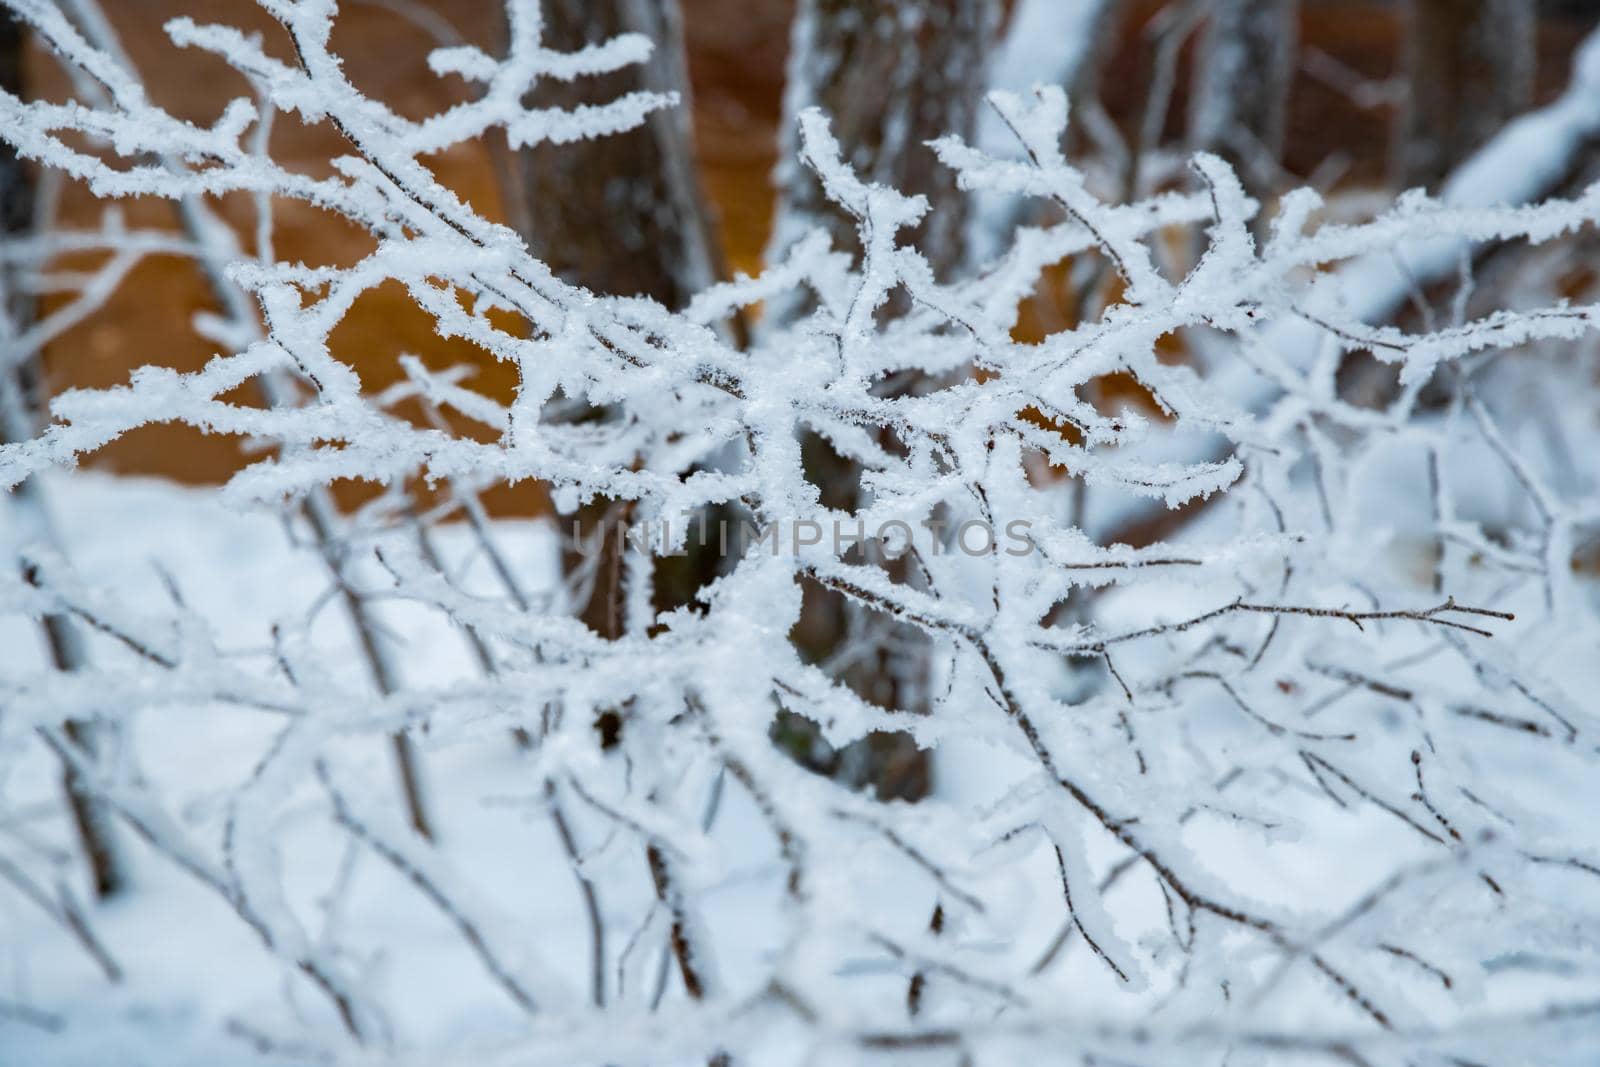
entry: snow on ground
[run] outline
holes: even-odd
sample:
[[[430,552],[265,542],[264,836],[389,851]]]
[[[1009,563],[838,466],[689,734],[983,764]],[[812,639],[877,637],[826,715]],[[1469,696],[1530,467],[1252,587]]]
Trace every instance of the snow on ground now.
[[[95,926],[128,975],[114,990],[53,922],[0,881],[0,1005],[49,1005],[60,1030],[15,1023],[0,1010],[0,1065],[57,1064],[67,1067],[209,1067],[262,1062],[249,1039],[226,1036],[230,1020],[292,1034],[306,1021],[326,1024],[331,1013],[322,1000],[270,959],[232,910],[209,890],[124,833],[137,885],[131,894],[96,911]],[[358,685],[365,670],[320,562],[275,516],[229,512],[213,492],[87,472],[49,478],[48,489],[75,568],[86,582],[114,592],[130,607],[171,598],[168,579],[194,613],[214,625],[221,648],[270,672],[273,623],[293,626],[315,611],[309,637],[323,661]],[[481,1042],[516,1033],[522,1016],[503,992],[488,984],[453,926],[390,868],[347,844],[309,794],[287,808],[278,855],[290,906],[314,919],[307,934],[318,939],[329,926],[393,1009],[391,1020],[401,1043]],[[578,975],[588,968],[588,933],[575,883],[525,755],[502,728],[424,741],[427,771],[446,855],[489,901],[539,935],[541,956]],[[276,733],[272,715],[213,707],[144,709],[123,764],[153,782],[190,829],[208,840],[219,834],[229,792],[247,778]],[[0,855],[44,850],[66,858],[74,848],[55,761],[33,737],[7,732],[0,717]],[[738,914],[756,909],[780,876],[769,845],[740,798],[729,793],[718,827],[738,856],[737,876],[708,894],[719,909],[717,928],[749,939],[725,960],[737,978],[741,953],[760,944],[759,919],[741,927]],[[410,679],[434,685],[476,671],[467,643],[436,615],[393,603],[382,614]],[[580,818],[587,870],[607,887],[605,904],[618,930],[630,930],[649,905],[649,877],[634,851]],[[532,593],[551,591],[554,530],[538,522],[498,522],[497,539]],[[32,622],[0,617],[0,677],[41,666],[46,651]],[[474,558],[464,524],[439,528],[438,545],[467,589],[486,587],[486,561]],[[393,796],[387,750],[362,753],[374,796]],[[655,953],[646,951],[635,979],[655,981]],[[113,659],[130,653],[100,637],[93,654]]]

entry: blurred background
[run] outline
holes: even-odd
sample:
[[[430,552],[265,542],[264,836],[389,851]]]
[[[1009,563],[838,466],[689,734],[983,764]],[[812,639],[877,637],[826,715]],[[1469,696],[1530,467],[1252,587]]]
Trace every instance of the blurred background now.
[[[831,220],[800,178],[777,167],[793,110],[810,101],[829,109],[854,162],[870,175],[931,196],[936,219],[926,237],[935,265],[948,270],[974,257],[966,210],[920,140],[947,131],[982,136],[981,93],[1037,70],[1068,75],[1075,114],[1073,150],[1107,198],[1183,183],[1182,154],[1200,146],[1228,154],[1257,195],[1309,182],[1357,212],[1372,192],[1439,182],[1510,117],[1560,94],[1575,45],[1600,17],[1600,0],[1298,0],[805,0],[805,20],[797,31],[795,0],[545,0],[547,42],[571,49],[627,29],[651,34],[661,45],[648,68],[552,88],[549,102],[596,101],[633,88],[677,89],[688,101],[683,113],[607,142],[515,153],[472,146],[431,160],[443,180],[484,213],[518,226],[559,272],[602,293],[645,293],[674,306],[710,278],[760,270],[779,216]],[[188,321],[211,305],[209,291],[192,264],[172,256],[144,260],[102,311],[55,341],[43,356],[44,391],[119,384],[142,363],[196,369],[213,353]],[[425,57],[437,46],[470,43],[494,52],[505,30],[500,0],[343,0],[334,43],[354,83],[409,118],[440,111],[474,87],[430,72]],[[178,14],[250,27],[287,55],[281,32],[248,0],[117,0],[104,8],[158,103],[196,122],[209,123],[250,85],[213,56],[171,46],[161,25]],[[396,356],[417,353],[430,365],[477,364],[477,387],[510,395],[512,372],[435,336],[429,319],[393,284],[364,298],[336,335],[376,391],[397,379]],[[198,483],[223,480],[242,460],[238,442],[172,427],[146,427],[99,453],[96,463]],[[272,254],[309,263],[347,263],[368,251],[371,241],[301,204],[277,204]],[[333,131],[279,115],[271,131],[273,155],[321,173],[343,149]],[[67,98],[73,88],[48,55],[12,31],[8,74],[30,98]],[[62,226],[93,226],[103,209],[84,188],[43,178],[35,192]],[[1082,295],[1042,294],[1031,316],[1039,329],[1075,322]],[[175,226],[170,203],[122,204],[129,225]],[[220,205],[247,248],[255,238],[253,206],[241,196]],[[493,496],[496,510],[526,513],[546,507],[541,493],[524,489]]]

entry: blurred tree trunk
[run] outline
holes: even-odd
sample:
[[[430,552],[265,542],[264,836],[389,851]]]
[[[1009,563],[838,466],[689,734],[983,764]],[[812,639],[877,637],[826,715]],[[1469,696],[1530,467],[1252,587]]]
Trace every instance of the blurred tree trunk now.
[[[1279,185],[1291,86],[1295,74],[1298,40],[1298,0],[1212,0],[1193,74],[1188,121],[1188,138],[1191,151],[1213,151],[1231,163],[1254,196],[1268,195]]]
[[[824,226],[837,247],[860,252],[855,219],[825,199],[819,180],[798,162],[798,114],[817,106],[827,113],[846,160],[863,179],[929,198],[930,213],[904,240],[922,250],[938,277],[946,278],[963,260],[969,200],[924,142],[953,133],[973,143],[1001,6],[994,0],[801,0],[792,33],[778,172],[779,204],[768,259],[774,261],[809,228]],[[809,588],[796,639],[806,657],[827,666],[866,700],[915,713],[929,708],[930,665],[926,638],[818,588]],[[929,760],[906,733],[877,733],[839,753],[828,749],[809,722],[785,715],[776,727],[777,740],[805,764],[855,786],[872,786],[880,798],[918,799],[930,790]],[[852,513],[859,504],[860,470],[810,432],[801,443],[808,477],[820,487],[827,506]],[[913,562],[907,557],[884,564],[900,581],[906,579]],[[802,305],[768,307],[768,314],[779,319],[798,315]],[[885,393],[915,391],[916,379],[886,384]],[[903,312],[903,304],[892,298],[884,314]]]
[[[34,200],[31,176],[11,145],[0,141],[0,233],[8,237],[25,235],[33,226]],[[0,6],[0,88],[15,95],[22,94],[22,67],[26,38],[24,26],[9,12]],[[8,276],[2,311],[13,326],[31,318],[31,301],[10,283]],[[4,365],[9,369],[14,360],[9,357]]]
[[[807,107],[818,106],[828,115],[847,162],[865,179],[928,197],[932,210],[908,239],[924,251],[938,276],[945,276],[961,259],[967,197],[956,189],[954,173],[941,166],[925,142],[950,133],[973,139],[987,73],[987,61],[998,22],[999,0],[800,0],[792,37],[778,174],[779,204],[773,247],[780,254],[804,228],[817,223],[827,226],[840,248],[858,248],[854,220],[825,199],[819,181],[798,162],[797,115]]]
[[[12,351],[12,344],[23,332],[35,313],[31,296],[6,272],[0,271],[0,442],[25,440],[35,436],[46,399],[38,358]],[[126,873],[118,852],[109,809],[94,796],[75,766],[63,768],[63,786],[95,894],[102,898],[116,894],[126,883]],[[10,145],[0,142],[0,240],[27,235],[34,227],[34,191],[30,173]],[[64,614],[51,614],[39,621],[53,665],[60,671],[75,671],[87,665],[88,653],[76,623]],[[20,520],[16,526],[28,536],[54,543],[56,539],[42,488],[33,478],[16,487],[10,502]],[[0,9],[0,87],[13,94],[22,93],[22,61],[27,38],[22,25],[11,14]],[[86,723],[68,721],[63,731],[91,762],[96,756],[101,731]],[[30,583],[36,580],[31,567],[24,565],[23,576]]]
[[[511,204],[516,221],[535,253],[565,280],[606,295],[647,295],[675,310],[724,272],[709,206],[701,188],[693,142],[688,80],[678,0],[543,0],[543,44],[567,52],[625,33],[642,33],[657,44],[650,61],[603,76],[541,83],[530,96],[531,106],[574,107],[642,90],[679,92],[680,106],[655,112],[643,126],[625,133],[560,145],[538,145],[520,153]]]
[[[1129,7],[1129,0],[1084,0],[1097,4],[1089,29],[1084,50],[1065,80],[1073,116],[1067,131],[1067,149],[1069,156],[1094,148],[1108,155],[1121,155],[1120,166],[1127,167],[1127,148],[1114,119],[1106,109],[1102,92],[1102,78],[1117,49]],[[1036,4],[1044,0],[1031,0]]]
[[[541,83],[528,98],[530,106],[574,108],[642,90],[679,93],[680,105],[653,113],[644,125],[625,133],[560,145],[538,145],[515,154],[505,180],[512,222],[527,238],[531,250],[565,280],[604,295],[647,296],[672,309],[682,309],[694,295],[726,274],[712,211],[701,184],[695,149],[681,12],[677,0],[543,0],[542,44],[568,52],[626,33],[640,33],[656,43],[650,61],[602,76]],[[603,499],[581,509],[577,518],[587,535],[586,544],[569,543],[563,563],[570,576],[588,564],[595,568],[577,615],[594,631],[612,640],[623,633],[623,561],[617,527],[633,517],[631,507]],[[657,580],[685,599],[707,579],[715,560],[673,558],[662,561]],[[734,343],[744,344],[742,321],[726,324]],[[606,418],[604,411],[588,411],[582,418]],[[585,554],[598,552],[599,560],[585,560]]]
[[[1527,0],[1410,0],[1403,58],[1405,97],[1393,152],[1395,178],[1402,186],[1435,186],[1458,163],[1491,138],[1508,121],[1530,105],[1535,59],[1535,5]]]
[[[1530,0],[1409,0],[1403,58],[1404,100],[1391,150],[1393,181],[1404,187],[1425,187],[1437,194],[1455,170],[1530,106],[1535,62],[1536,5]],[[1349,352],[1336,376],[1340,396],[1356,406],[1379,408],[1399,395],[1398,367],[1379,361],[1369,352]],[[1452,279],[1418,279],[1413,287],[1417,298],[1440,305],[1451,298],[1459,285]],[[1500,250],[1490,243],[1473,251],[1474,273],[1497,257]],[[1561,174],[1551,174],[1551,186],[1558,185]],[[1539,190],[1537,196],[1549,195],[1549,187]]]

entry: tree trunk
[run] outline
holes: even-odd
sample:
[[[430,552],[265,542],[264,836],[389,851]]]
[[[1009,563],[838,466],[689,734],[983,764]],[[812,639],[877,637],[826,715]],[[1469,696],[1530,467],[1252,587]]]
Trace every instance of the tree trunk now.
[[[820,225],[828,230],[836,247],[860,251],[855,219],[826,200],[818,179],[798,162],[798,114],[815,106],[827,113],[846,160],[863,179],[928,197],[931,211],[905,241],[920,248],[939,277],[948,277],[964,258],[969,198],[924,142],[952,133],[973,142],[988,74],[987,58],[998,23],[999,5],[992,0],[801,0],[792,35],[778,174],[779,207],[768,259],[775,260],[806,231]],[[813,586],[795,639],[808,659],[825,662],[864,643],[868,651],[848,656],[840,678],[867,701],[914,713],[927,711],[930,665],[925,637]],[[807,766],[858,787],[871,785],[881,799],[918,799],[930,790],[930,761],[906,733],[877,733],[838,753],[827,748],[809,722],[785,715],[776,726],[777,740]],[[812,433],[801,443],[807,473],[831,507],[852,512],[859,503],[860,471]],[[781,320],[801,313],[799,305],[772,306],[767,313]],[[884,565],[903,579],[913,562],[904,557]],[[917,382],[908,380],[896,388],[914,391]],[[903,310],[892,299],[885,314]]]
[[[1391,162],[1395,182],[1404,188],[1423,186],[1437,194],[1449,174],[1530,105],[1534,56],[1535,10],[1530,0],[1411,0],[1408,8],[1403,60],[1404,96]],[[1358,406],[1378,408],[1389,404],[1399,392],[1398,369],[1366,352],[1352,352],[1343,360],[1336,379],[1341,397]]]
[[[1298,0],[1213,0],[1194,71],[1188,122],[1190,149],[1216,152],[1233,165],[1254,195],[1269,194],[1278,184],[1287,123],[1288,104],[1296,63],[1298,36]]]
[[[644,295],[676,310],[725,273],[709,206],[700,182],[693,140],[688,76],[678,0],[544,0],[542,43],[553,50],[574,50],[628,32],[645,34],[657,45],[649,62],[601,76],[538,85],[529,102],[536,106],[573,108],[642,90],[677,92],[681,101],[677,107],[655,112],[639,129],[565,145],[539,145],[517,155],[507,196],[514,222],[528,240],[531,250],[565,280],[604,295]],[[616,526],[628,518],[628,509],[602,499],[580,510],[578,520],[590,537],[590,545],[569,544],[564,563],[569,573],[581,564],[584,550],[601,553],[590,594],[577,613],[596,632],[610,639],[621,635],[622,560]],[[740,340],[743,328],[735,322],[730,331]]]
[[[1453,167],[1486,142],[1508,121],[1530,105],[1535,57],[1535,10],[1530,0],[1410,0],[1404,52],[1405,105],[1399,118],[1393,165],[1397,180],[1404,186],[1435,186]]]
[[[516,180],[521,192],[510,196],[516,221],[536,255],[567,281],[606,295],[645,295],[675,310],[723,273],[709,208],[700,184],[693,143],[687,72],[678,0],[543,0],[543,44],[564,52],[600,42],[625,32],[642,33],[657,44],[650,61],[606,75],[539,85],[531,96],[532,105],[568,107],[608,100],[635,90],[675,91],[683,98],[679,106],[655,112],[643,126],[625,133],[562,145],[539,145],[521,152]]]
[[[24,163],[9,143],[0,142],[0,233],[7,237],[25,235],[33,226],[34,202],[32,181]],[[0,6],[0,87],[16,96],[22,93],[22,63],[26,37],[23,25],[8,11]],[[10,324],[17,325],[32,317],[31,301],[7,279],[1,310]],[[13,360],[7,359],[5,366],[9,368]]]
[[[534,253],[565,280],[604,295],[647,296],[675,310],[726,273],[711,207],[701,184],[693,136],[689,81],[678,0],[543,0],[542,44],[566,52],[626,33],[641,33],[656,43],[650,61],[602,76],[538,85],[529,100],[532,106],[569,108],[606,101],[633,91],[676,92],[680,105],[653,113],[643,126],[624,133],[562,145],[539,145],[516,154],[508,179],[511,217]],[[575,614],[600,636],[614,640],[625,633],[625,572],[628,564],[620,530],[637,517],[631,503],[601,499],[581,508],[573,520],[584,534],[567,542],[562,565],[569,577],[592,566],[587,595],[575,607]],[[681,606],[714,575],[719,560],[704,555],[656,560],[652,580],[659,609]],[[598,724],[604,744],[613,744],[620,719],[608,712]],[[736,319],[725,326],[735,344],[744,344],[743,323]],[[605,419],[605,411],[589,410],[581,417]]]
[[[987,73],[986,60],[998,22],[997,0],[801,0],[792,36],[778,176],[780,202],[772,247],[778,255],[809,225],[824,223],[840,248],[858,248],[854,220],[826,200],[815,176],[798,162],[797,115],[807,107],[820,107],[829,117],[847,162],[865,179],[928,197],[932,209],[907,240],[922,249],[941,278],[961,261],[967,200],[956,187],[954,173],[941,166],[925,142],[950,133],[973,139]]]

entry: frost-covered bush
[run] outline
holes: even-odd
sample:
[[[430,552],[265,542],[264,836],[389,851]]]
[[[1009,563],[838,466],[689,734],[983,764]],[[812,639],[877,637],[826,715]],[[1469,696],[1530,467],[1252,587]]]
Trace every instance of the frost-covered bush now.
[[[5,263],[27,285],[69,250],[107,254],[60,308],[4,338],[9,371],[94,307],[142,255],[192,256],[213,281],[218,307],[194,322],[218,351],[203,371],[144,366],[125,386],[56,396],[47,428],[0,450],[16,558],[0,579],[6,610],[76,636],[71,663],[6,653],[0,675],[6,945],[0,1040],[25,1062],[540,1063],[1584,1063],[1600,1044],[1600,721],[1589,711],[1600,631],[1586,565],[1599,524],[1595,307],[1560,295],[1563,258],[1600,220],[1600,191],[1518,207],[1527,173],[1565,160],[1600,123],[1600,45],[1586,48],[1568,96],[1510,129],[1434,199],[1413,193],[1362,223],[1335,224],[1309,189],[1262,211],[1219,158],[1195,156],[1190,191],[1107,204],[1061,154],[1068,107],[1058,89],[990,98],[1016,145],[997,157],[947,138],[936,149],[967,190],[1053,201],[1062,221],[1005,235],[1000,257],[945,285],[902,237],[928,204],[856,179],[818,112],[802,117],[803,160],[860,226],[859,262],[813,233],[759,277],[709,288],[682,311],[572,288],[433,176],[429,155],[501,132],[514,146],[606,136],[675,101],[643,93],[565,113],[525,110],[529,86],[641,61],[649,43],[629,36],[570,55],[544,50],[533,0],[511,2],[509,53],[440,49],[433,70],[480,86],[474,101],[414,122],[354,89],[329,48],[333,0],[255,0],[286,29],[292,50],[190,19],[167,25],[173,44],[223,56],[256,90],[201,127],[155,107],[87,4],[6,0],[77,74],[74,104],[0,99],[0,133],[23,154],[111,199],[158,196],[178,203],[184,232],[53,232],[14,243]],[[607,641],[571,616],[542,531],[488,518],[479,490],[543,482],[565,513],[594,500],[629,501],[632,523],[677,534],[624,554],[620,638]],[[451,337],[517,368],[511,404],[411,359],[405,387],[374,393],[330,336],[360,295],[394,281]],[[219,493],[229,508],[287,517],[291,543],[194,495],[53,473],[136,428],[168,421],[272,445]],[[841,596],[924,647],[925,715],[872,704],[798,652],[792,635],[806,593]],[[935,793],[920,804],[882,803],[805,769],[771,740],[782,713],[810,721],[830,746],[900,730],[934,753]],[[49,774],[59,760],[113,818],[132,883],[105,908],[84,904]],[[717,505],[776,535],[746,543],[692,606],[658,611],[653,570]],[[1021,305],[1065,260],[1104,262],[1120,294],[1097,318],[1030,344],[1014,340]],[[371,251],[351,267],[285,262],[270,255],[273,208],[296,200],[369,233]],[[349,150],[318,178],[273,159],[261,130],[267,115],[337,128]],[[800,457],[809,432],[863,471],[859,512],[829,512]],[[732,312],[778,301],[814,310],[738,349],[721,327]],[[1337,379],[1355,355],[1399,370],[1376,404],[1352,404]],[[1535,253],[1519,281],[1475,287],[1478,252],[1508,247]],[[252,251],[207,206],[243,192],[261,212]],[[348,478],[390,487],[354,517],[338,514],[327,487]],[[1137,381],[1154,406],[1095,404],[1090,385],[1115,374]],[[878,544],[793,532],[909,530]],[[405,488],[427,482],[443,500],[420,517]],[[328,600],[343,600],[353,636],[329,630]],[[59,538],[43,520],[43,491],[58,492]],[[419,424],[394,409],[417,399],[438,418]],[[135,551],[173,559],[160,582]]]

